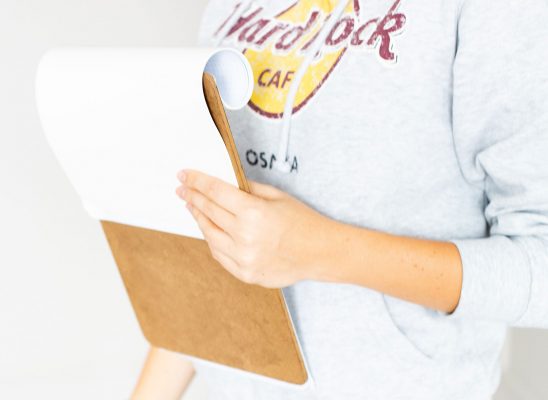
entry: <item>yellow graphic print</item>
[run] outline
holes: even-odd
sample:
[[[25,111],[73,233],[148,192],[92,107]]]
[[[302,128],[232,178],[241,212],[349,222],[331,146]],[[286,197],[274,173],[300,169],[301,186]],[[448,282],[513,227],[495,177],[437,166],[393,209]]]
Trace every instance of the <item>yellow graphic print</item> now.
[[[253,69],[255,78],[254,91],[249,105],[261,114],[273,118],[281,118],[292,79],[304,59],[306,47],[320,30],[326,18],[336,6],[337,1],[300,0],[293,6],[281,14],[277,16],[276,20],[282,23],[287,22],[296,27],[289,31],[277,41],[269,43],[264,49],[256,50],[249,48],[244,51]],[[336,65],[346,48],[342,47],[322,54],[320,59],[310,65],[299,87],[294,106],[294,112],[300,109],[316,92]],[[344,13],[354,13],[353,1],[349,3]]]
[[[263,17],[263,7],[255,7],[238,19],[226,34],[225,39],[233,40],[243,51],[252,66],[255,78],[254,92],[248,105],[258,113],[269,118],[278,118],[282,116],[289,89],[298,69],[303,63],[306,53],[338,3],[338,0],[300,0],[274,18]],[[348,1],[346,8],[327,36],[320,52],[307,70],[299,87],[293,108],[293,112],[300,110],[320,88],[336,66],[347,49],[368,49],[370,54],[376,54],[379,61],[384,64],[396,64],[399,56],[394,48],[394,39],[403,32],[406,21],[406,15],[398,10],[403,0],[393,0],[387,4],[386,14],[365,16],[358,0]],[[237,12],[242,3],[238,3],[232,13]],[[231,18],[229,17],[216,33],[217,34]]]

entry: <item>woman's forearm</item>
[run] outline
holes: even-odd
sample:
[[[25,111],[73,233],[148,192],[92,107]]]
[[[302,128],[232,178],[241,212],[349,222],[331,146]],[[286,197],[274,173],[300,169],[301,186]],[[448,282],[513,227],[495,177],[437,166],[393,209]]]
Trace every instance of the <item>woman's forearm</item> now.
[[[133,400],[179,400],[189,385],[195,373],[194,367],[191,362],[179,354],[151,346],[138,381],[131,398]]]
[[[357,284],[431,308],[446,312],[454,311],[459,301],[462,283],[462,268],[459,250],[453,243],[393,235],[343,223],[321,214],[303,202],[273,186],[249,180],[252,195],[226,182],[198,171],[186,169],[180,172],[178,177],[182,184],[177,190],[178,195],[185,201],[208,243],[213,256],[231,273],[242,281],[269,287],[284,287],[304,279],[310,279]]]
[[[454,243],[394,235],[333,221],[327,243],[324,235],[318,242],[314,262],[314,278],[319,280],[362,285],[381,292],[440,311],[451,312],[455,309],[459,301],[462,283],[462,266],[459,252]]]

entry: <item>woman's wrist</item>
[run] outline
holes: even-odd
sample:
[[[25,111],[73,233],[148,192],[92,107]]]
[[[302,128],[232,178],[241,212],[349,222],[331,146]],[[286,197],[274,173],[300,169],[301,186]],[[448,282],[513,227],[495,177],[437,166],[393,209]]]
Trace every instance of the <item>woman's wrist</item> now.
[[[348,280],[347,271],[345,271],[345,264],[343,255],[348,249],[348,244],[351,239],[349,231],[349,226],[338,221],[322,216],[314,231],[310,232],[308,253],[306,271],[306,278],[313,280],[342,283]]]
[[[454,310],[459,300],[462,283],[462,265],[458,249],[450,242],[395,235],[339,222],[334,220],[329,220],[312,236],[314,245],[310,255],[308,279],[338,283],[346,283],[360,285],[402,299],[431,308],[446,312]]]

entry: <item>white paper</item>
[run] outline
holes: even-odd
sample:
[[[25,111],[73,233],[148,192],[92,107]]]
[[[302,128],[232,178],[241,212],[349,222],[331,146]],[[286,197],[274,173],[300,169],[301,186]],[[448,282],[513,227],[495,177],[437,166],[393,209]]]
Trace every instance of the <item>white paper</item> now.
[[[215,77],[226,109],[237,109],[246,105],[253,90],[253,73],[243,54],[231,49],[163,48],[88,48],[54,49],[45,54],[39,65],[36,82],[36,96],[38,109],[43,128],[50,145],[91,217],[165,232],[203,238],[200,229],[175,192],[179,183],[175,175],[183,168],[197,169],[237,186],[237,182],[227,150],[207,108],[202,87],[202,75],[205,69]]]

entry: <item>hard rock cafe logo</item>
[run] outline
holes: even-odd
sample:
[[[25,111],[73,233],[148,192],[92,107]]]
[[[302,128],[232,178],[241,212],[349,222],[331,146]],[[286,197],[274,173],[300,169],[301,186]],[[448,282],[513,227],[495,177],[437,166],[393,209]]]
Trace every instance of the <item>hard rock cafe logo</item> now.
[[[273,18],[263,16],[263,8],[259,6],[252,7],[241,16],[227,32],[225,39],[231,40],[241,47],[253,68],[255,77],[255,86],[249,106],[258,113],[269,118],[281,118],[292,79],[303,60],[307,49],[317,36],[321,28],[338,2],[323,0],[298,0],[290,7]],[[405,15],[397,11],[402,0],[396,0],[389,3],[385,14],[362,21],[359,0],[350,1],[344,13],[328,35],[321,49],[308,69],[299,88],[292,113],[299,111],[318,91],[342,58],[347,49],[365,49],[376,53],[382,63],[395,64],[398,59],[393,47],[393,37],[402,32],[406,21]],[[230,18],[230,15],[215,33],[218,34]],[[238,11],[240,4],[236,4],[233,13]]]

